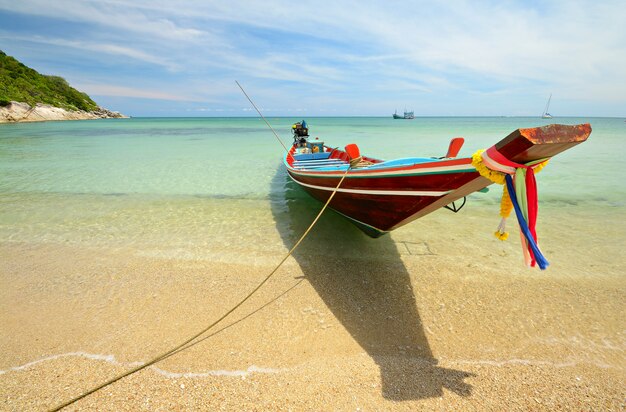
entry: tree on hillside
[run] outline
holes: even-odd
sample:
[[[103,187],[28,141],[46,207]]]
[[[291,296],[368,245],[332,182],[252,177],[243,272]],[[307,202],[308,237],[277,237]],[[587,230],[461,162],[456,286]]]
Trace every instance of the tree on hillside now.
[[[42,75],[35,70],[26,66],[11,56],[7,56],[4,52],[0,50],[0,106],[6,106],[11,101],[25,102],[32,106],[38,103],[42,103],[70,110],[79,110],[92,111],[97,109],[98,105],[86,94],[71,87],[67,81],[61,77],[57,76]]]

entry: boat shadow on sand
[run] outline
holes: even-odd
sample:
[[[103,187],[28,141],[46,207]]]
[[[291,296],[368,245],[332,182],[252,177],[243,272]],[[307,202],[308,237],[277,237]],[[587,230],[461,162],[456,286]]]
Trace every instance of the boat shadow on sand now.
[[[408,272],[401,259],[395,244],[389,235],[374,240],[366,236],[346,219],[333,211],[327,210],[293,255],[305,276],[332,313],[380,368],[382,395],[387,399],[399,401],[437,397],[442,396],[445,388],[461,396],[471,395],[472,386],[464,382],[464,378],[476,375],[462,371],[439,367],[428,343],[416,304],[416,299]],[[273,180],[272,213],[284,245],[290,250],[314,219],[322,205],[311,198],[287,176],[283,169],[279,169]]]

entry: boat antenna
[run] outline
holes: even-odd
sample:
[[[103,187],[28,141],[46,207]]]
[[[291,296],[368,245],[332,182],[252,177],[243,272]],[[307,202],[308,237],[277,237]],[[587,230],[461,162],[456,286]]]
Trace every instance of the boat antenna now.
[[[264,121],[273,133],[278,141],[286,152],[288,153],[288,149],[287,148],[276,132],[267,120],[263,115],[255,104],[251,99],[237,80],[235,80],[236,83],[243,93],[248,100],[255,109],[259,115]],[[293,156],[289,154],[289,157],[290,155],[293,159]]]

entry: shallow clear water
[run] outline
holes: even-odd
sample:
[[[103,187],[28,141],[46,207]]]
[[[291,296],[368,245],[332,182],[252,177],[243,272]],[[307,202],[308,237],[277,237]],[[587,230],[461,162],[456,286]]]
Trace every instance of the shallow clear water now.
[[[110,246],[167,244],[173,248],[191,248],[219,251],[235,247],[261,248],[268,231],[281,230],[281,213],[288,213],[287,205],[292,201],[316,204],[290,183],[281,167],[282,148],[263,121],[256,118],[134,118],[126,119],[0,125],[0,241],[48,241]],[[359,143],[362,153],[385,159],[410,156],[442,156],[451,137],[462,136],[467,140],[459,156],[469,156],[477,150],[490,146],[517,128],[545,125],[546,121],[534,118],[419,118],[409,121],[386,118],[314,118],[306,119],[313,137],[317,136],[328,145],[341,147],[352,142]],[[589,118],[563,118],[550,121],[568,124],[591,123],[593,131],[588,141],[556,157],[538,176],[540,207],[624,208],[626,197],[626,186],[622,180],[621,157],[626,148],[626,123],[621,119]],[[290,126],[297,118],[268,118],[286,145],[290,144]],[[494,205],[499,201],[500,188],[493,186],[489,193],[471,195],[474,205]]]

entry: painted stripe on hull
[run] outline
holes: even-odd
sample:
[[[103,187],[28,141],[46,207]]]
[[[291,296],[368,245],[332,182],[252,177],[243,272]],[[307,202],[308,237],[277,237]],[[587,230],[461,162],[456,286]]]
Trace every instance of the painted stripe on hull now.
[[[415,196],[428,195],[428,194],[437,196],[446,194],[453,190],[457,189],[468,181],[478,176],[478,172],[468,173],[458,172],[453,174],[437,174],[431,175],[409,176],[377,177],[353,179],[348,175],[342,185],[342,189],[361,191],[354,193],[376,194],[372,191],[385,191],[381,194],[394,194],[401,195],[405,192]],[[305,185],[310,188],[327,188],[334,189],[340,178],[329,176],[319,177],[303,176],[292,172],[292,170],[288,170],[290,176],[299,183]]]
[[[444,191],[421,191],[407,190],[403,191],[391,190],[359,189],[349,189],[339,188],[336,192],[359,194],[397,196],[434,196],[439,197],[452,192],[452,190]],[[297,180],[293,176],[289,175],[292,180],[301,185],[307,187],[314,189],[329,191],[331,192],[335,190],[335,187],[321,186],[309,184]]]
[[[405,167],[394,170],[377,170],[357,169],[350,171],[348,177],[353,178],[377,178],[391,176],[414,176],[436,174],[442,174],[468,172],[477,172],[469,163],[469,159],[462,159],[465,160],[462,164],[434,166],[431,162],[430,167],[419,164],[409,167]],[[310,171],[295,169],[287,164],[289,170],[295,174],[308,177],[341,177],[346,167],[337,166],[336,169],[329,171]]]

